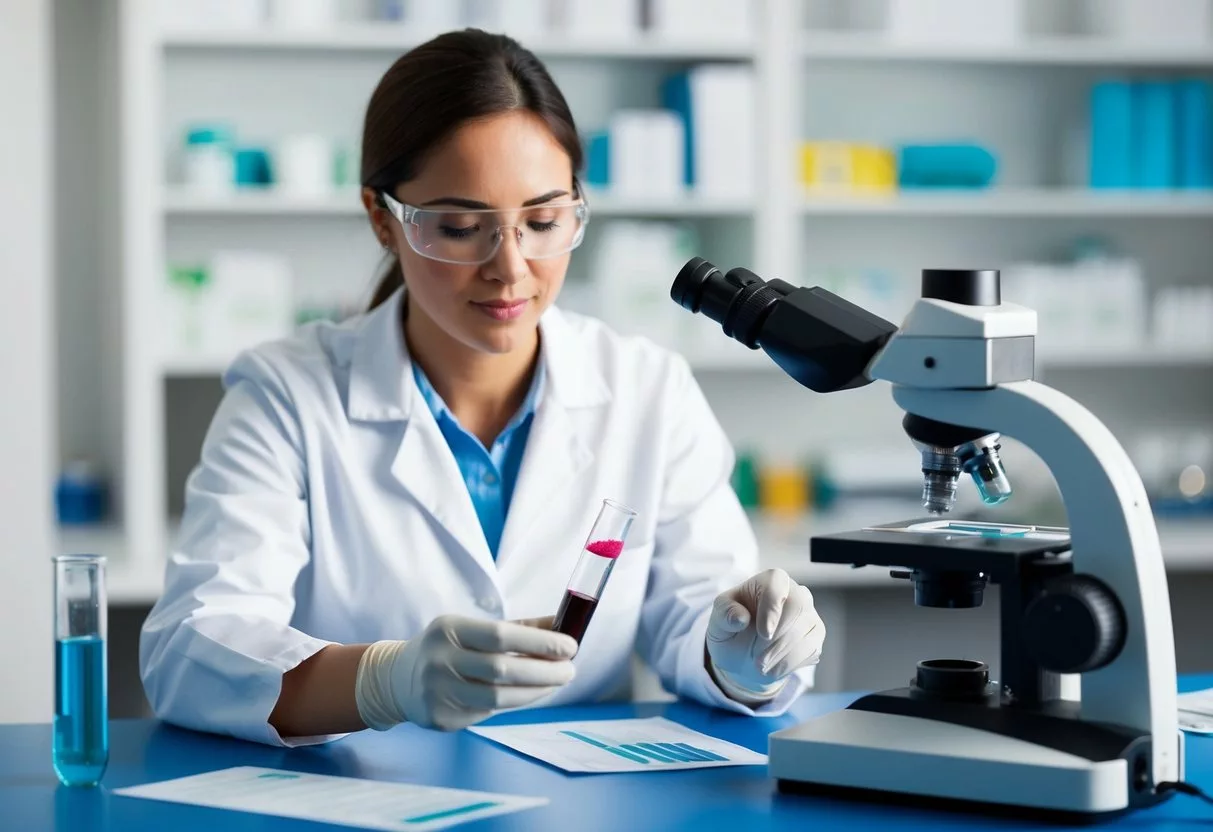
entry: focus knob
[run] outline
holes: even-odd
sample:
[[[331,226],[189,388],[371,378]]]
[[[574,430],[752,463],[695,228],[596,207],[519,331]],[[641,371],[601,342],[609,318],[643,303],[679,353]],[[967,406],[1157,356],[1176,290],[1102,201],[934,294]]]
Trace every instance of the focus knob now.
[[[1024,644],[1032,658],[1044,669],[1058,673],[1080,673],[1098,669],[1113,661],[1123,648],[1126,635],[1125,615],[1120,602],[1110,588],[1096,578],[1085,575],[1067,575],[1046,582],[1044,589],[1027,606],[1023,619]]]

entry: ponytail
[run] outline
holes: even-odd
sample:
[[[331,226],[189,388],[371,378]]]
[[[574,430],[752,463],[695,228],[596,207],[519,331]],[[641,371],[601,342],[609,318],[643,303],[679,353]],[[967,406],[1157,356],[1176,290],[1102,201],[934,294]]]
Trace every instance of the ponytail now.
[[[373,310],[382,304],[404,285],[402,268],[398,256],[393,256],[389,268],[380,279],[373,294],[367,312]]]

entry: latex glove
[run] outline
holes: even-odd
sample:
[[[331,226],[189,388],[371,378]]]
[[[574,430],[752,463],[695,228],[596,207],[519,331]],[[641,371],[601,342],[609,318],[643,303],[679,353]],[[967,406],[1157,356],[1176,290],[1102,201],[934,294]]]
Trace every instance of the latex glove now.
[[[366,726],[383,731],[405,720],[427,728],[455,731],[483,720],[498,710],[526,706],[554,692],[574,678],[572,659],[579,645],[572,637],[551,630],[553,617],[502,623],[450,615],[437,617],[420,636],[408,641],[381,641],[371,645],[360,660],[355,689],[358,710]]]
[[[706,644],[711,670],[722,690],[733,699],[751,704],[771,699],[781,690],[789,674],[819,661],[825,637],[825,625],[815,609],[811,591],[791,580],[785,570],[773,569],[758,574],[716,598],[709,621]]]

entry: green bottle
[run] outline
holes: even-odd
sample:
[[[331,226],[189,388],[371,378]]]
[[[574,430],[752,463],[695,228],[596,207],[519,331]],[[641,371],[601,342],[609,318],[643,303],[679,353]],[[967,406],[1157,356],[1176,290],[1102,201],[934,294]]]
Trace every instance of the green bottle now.
[[[759,504],[759,485],[757,463],[754,457],[749,454],[739,454],[731,477],[731,484],[742,506],[747,509],[757,508]]]

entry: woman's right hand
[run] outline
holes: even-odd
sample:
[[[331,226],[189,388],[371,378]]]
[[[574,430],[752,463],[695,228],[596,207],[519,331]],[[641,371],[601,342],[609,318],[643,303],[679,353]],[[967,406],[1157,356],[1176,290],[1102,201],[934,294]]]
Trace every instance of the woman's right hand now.
[[[552,618],[506,622],[481,620],[447,614],[435,619],[422,634],[407,642],[381,641],[370,646],[360,661],[356,685],[356,698],[361,716],[368,727],[383,730],[406,720],[423,727],[455,731],[484,720],[498,710],[521,707],[534,703],[571,681],[575,675],[571,660],[579,647],[573,638],[552,630]]]

